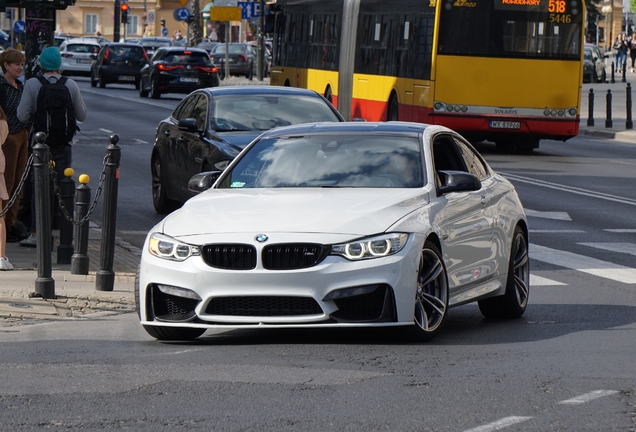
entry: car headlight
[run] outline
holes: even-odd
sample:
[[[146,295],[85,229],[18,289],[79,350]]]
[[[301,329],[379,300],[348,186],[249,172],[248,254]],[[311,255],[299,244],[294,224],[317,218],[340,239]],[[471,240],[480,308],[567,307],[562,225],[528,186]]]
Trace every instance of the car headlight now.
[[[200,251],[198,247],[193,245],[187,244],[165,235],[157,233],[153,233],[150,237],[148,246],[148,250],[151,255],[159,258],[177,261],[182,261],[192,256],[200,255]]]
[[[339,255],[349,260],[362,260],[383,257],[398,253],[405,245],[408,238],[408,234],[402,233],[392,233],[358,240],[346,243],[331,246],[331,255]]]

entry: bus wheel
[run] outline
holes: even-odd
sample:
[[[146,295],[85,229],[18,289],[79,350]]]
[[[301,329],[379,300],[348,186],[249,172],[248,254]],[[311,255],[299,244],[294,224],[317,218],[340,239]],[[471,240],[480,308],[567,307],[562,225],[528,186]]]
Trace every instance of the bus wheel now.
[[[539,148],[539,138],[515,138],[509,139],[499,140],[495,142],[496,146],[498,152],[503,153],[531,153],[534,149]]]
[[[327,86],[326,91],[325,89],[324,97],[331,103],[333,103],[332,98],[332,91],[330,86]]]
[[[284,86],[289,87],[291,86],[290,82],[291,81],[287,80],[286,79],[285,84]]]
[[[387,121],[397,121],[398,119],[398,103],[397,98],[395,94],[392,94],[389,100],[388,107],[387,117]]]

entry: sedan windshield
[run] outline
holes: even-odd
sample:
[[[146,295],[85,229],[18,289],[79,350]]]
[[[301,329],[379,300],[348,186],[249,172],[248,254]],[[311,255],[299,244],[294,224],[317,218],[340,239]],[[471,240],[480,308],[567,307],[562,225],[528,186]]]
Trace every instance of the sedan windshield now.
[[[274,188],[291,187],[295,188],[312,187],[407,188],[422,187],[424,175],[422,166],[421,147],[418,138],[412,137],[372,134],[355,134],[346,136],[323,135],[267,139],[258,142],[245,153],[237,164],[225,176],[218,188]]]
[[[337,122],[341,120],[323,99],[316,97],[310,97],[294,95],[284,96],[258,95],[240,95],[215,96],[212,104],[210,124],[215,132],[269,130],[276,127],[313,122]]]

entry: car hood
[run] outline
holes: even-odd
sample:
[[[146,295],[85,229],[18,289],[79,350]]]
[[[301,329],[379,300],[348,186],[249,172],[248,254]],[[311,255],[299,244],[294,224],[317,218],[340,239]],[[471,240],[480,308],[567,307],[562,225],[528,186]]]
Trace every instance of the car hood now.
[[[362,189],[358,188],[336,189],[313,189],[211,189],[187,201],[184,206],[164,219],[163,232],[174,237],[227,233],[283,232],[364,235],[384,232],[398,220],[429,202],[428,189]]]

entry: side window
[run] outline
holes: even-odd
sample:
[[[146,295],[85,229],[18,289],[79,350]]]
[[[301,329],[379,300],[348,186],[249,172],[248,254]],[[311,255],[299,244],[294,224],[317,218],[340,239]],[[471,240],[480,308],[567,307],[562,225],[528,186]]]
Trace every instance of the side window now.
[[[433,149],[434,163],[436,171],[445,171],[450,170],[467,172],[464,160],[458,150],[455,141],[450,136],[444,135],[437,135],[434,140]]]
[[[208,98],[203,95],[198,98],[193,110],[191,117],[197,121],[199,131],[200,130],[204,130],[207,116],[208,102]]]
[[[488,170],[483,162],[480,157],[472,147],[461,141],[455,138],[456,145],[464,161],[468,171],[476,176],[481,180],[486,179],[489,175]]]
[[[198,94],[188,97],[181,102],[173,112],[172,117],[178,121],[182,119],[191,117],[192,110],[195,105],[197,100],[198,100],[199,96]]]

